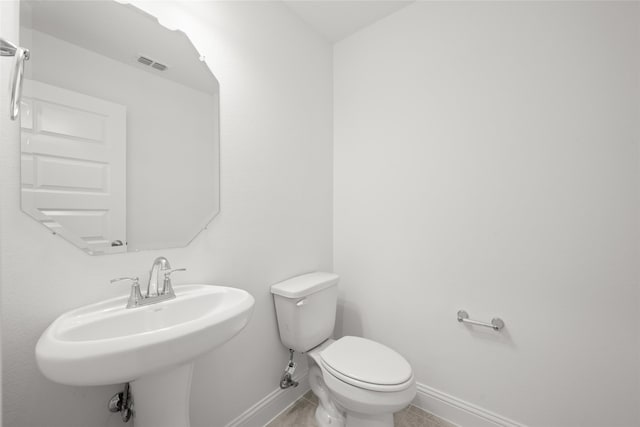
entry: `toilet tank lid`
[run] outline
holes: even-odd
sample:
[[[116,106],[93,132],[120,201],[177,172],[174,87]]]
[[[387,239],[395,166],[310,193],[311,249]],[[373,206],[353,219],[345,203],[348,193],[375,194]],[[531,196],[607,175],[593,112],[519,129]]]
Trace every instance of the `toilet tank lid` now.
[[[288,298],[299,298],[304,297],[330,287],[337,285],[339,278],[337,274],[325,272],[314,272],[295,277],[278,283],[271,286],[271,293]]]

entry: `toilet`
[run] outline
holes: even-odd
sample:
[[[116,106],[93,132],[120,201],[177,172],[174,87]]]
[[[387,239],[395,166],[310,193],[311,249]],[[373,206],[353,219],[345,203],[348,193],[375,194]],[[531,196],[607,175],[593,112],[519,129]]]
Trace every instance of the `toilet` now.
[[[309,363],[309,383],[319,402],[315,417],[319,427],[393,427],[393,413],[401,410],[410,404],[416,394],[415,381],[411,367],[404,357],[382,344],[360,337],[346,336],[337,340],[331,339],[335,323],[339,276],[333,273],[314,272],[283,281],[270,287],[275,303],[279,331],[282,343],[289,349],[307,354]]]

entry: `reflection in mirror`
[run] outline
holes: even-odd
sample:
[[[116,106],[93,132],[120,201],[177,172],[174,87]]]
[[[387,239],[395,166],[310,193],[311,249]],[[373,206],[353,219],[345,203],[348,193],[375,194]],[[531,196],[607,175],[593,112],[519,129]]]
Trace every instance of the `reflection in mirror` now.
[[[91,255],[186,246],[219,211],[219,89],[218,82],[184,33],[165,28],[154,18],[131,6],[111,1],[23,1],[21,5],[20,43],[31,51],[31,59],[25,71],[21,121],[21,190],[23,211],[56,233]]]

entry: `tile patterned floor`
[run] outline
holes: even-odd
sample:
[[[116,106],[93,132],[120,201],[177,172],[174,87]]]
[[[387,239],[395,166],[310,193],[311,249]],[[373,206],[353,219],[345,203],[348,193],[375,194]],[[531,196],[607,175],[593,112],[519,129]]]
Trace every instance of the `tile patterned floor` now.
[[[317,404],[317,398],[310,390],[292,406],[264,427],[317,427],[314,417]],[[421,410],[414,406],[410,406],[399,413],[394,414],[394,421],[395,427],[456,427],[456,426],[431,414]]]

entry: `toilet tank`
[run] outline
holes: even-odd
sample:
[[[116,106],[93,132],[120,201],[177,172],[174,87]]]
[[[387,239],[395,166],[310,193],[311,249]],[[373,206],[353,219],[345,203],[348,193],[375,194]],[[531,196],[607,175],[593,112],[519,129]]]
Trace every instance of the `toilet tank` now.
[[[273,285],[271,291],[274,297],[279,331],[282,343],[288,348],[300,352],[305,352],[317,346],[332,336],[335,323],[338,290],[337,285],[339,278],[336,274],[324,272],[314,272],[295,277]]]

